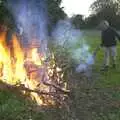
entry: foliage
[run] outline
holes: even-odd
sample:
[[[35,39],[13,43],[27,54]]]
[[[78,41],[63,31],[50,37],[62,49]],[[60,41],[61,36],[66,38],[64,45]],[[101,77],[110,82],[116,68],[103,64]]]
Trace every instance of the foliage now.
[[[76,15],[71,18],[72,20],[73,25],[78,29],[84,28],[85,24],[85,22],[83,18],[83,15]]]
[[[120,5],[120,1],[119,0],[113,1],[115,0],[96,0],[91,6],[91,10],[93,11],[92,15],[93,13],[93,17],[91,17],[91,22],[93,18],[97,17],[98,18],[93,21],[97,20],[96,21],[98,24],[100,20],[108,20],[112,26],[120,28],[120,25],[118,21],[120,20],[120,18],[119,11],[120,13],[119,9]]]
[[[110,25],[118,29],[120,28],[120,22],[119,24],[120,18],[120,0],[96,0],[91,4],[90,8],[92,12],[88,17],[83,20],[81,15],[79,15],[81,16],[77,15],[74,17],[72,18],[75,18],[73,23],[79,28],[88,28],[86,29],[90,28],[88,29],[92,28],[96,28],[96,27],[100,22],[101,20],[105,20],[109,21]]]
[[[91,5],[91,10],[92,8],[93,12],[97,13],[104,9],[110,9],[108,10],[112,9],[114,13],[117,13],[119,9],[118,5],[119,7],[119,1],[109,0],[97,0]]]
[[[4,24],[10,27],[13,27],[15,22],[11,12],[9,11],[6,4],[8,2],[5,0],[1,0],[0,5],[0,24]]]
[[[60,7],[60,5],[62,1],[63,0],[47,0],[48,13],[49,21],[49,27],[48,25],[49,33],[53,27],[59,20],[63,19],[67,16],[65,12],[64,12],[62,7]]]
[[[62,0],[45,0],[47,4],[48,14],[49,20],[50,21],[49,24],[48,28],[49,26],[49,31],[51,31],[53,25],[55,25],[58,20],[63,19],[67,16],[66,15],[63,10],[64,9],[60,7],[61,1]],[[12,11],[8,10],[7,4],[7,0],[1,0],[0,3],[0,23],[3,24],[7,25],[11,27],[11,26],[15,26],[15,22],[16,22],[13,16]],[[34,1],[36,2],[37,7],[41,7],[39,3],[42,1],[39,0]],[[15,1],[13,2],[19,3],[19,1]]]

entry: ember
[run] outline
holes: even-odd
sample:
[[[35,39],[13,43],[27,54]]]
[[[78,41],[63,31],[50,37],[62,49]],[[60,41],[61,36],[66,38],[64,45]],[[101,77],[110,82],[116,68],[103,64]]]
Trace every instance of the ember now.
[[[36,101],[38,105],[54,105],[57,103],[61,104],[61,101],[63,101],[69,92],[67,89],[67,85],[66,82],[63,81],[63,73],[61,67],[60,69],[58,65],[57,67],[54,61],[52,64],[52,66],[49,61],[45,61],[45,56],[38,52],[38,47],[31,47],[32,43],[31,44],[27,49],[27,51],[22,48],[15,34],[13,35],[12,39],[11,46],[7,46],[5,41],[6,39],[6,34],[4,33],[0,35],[0,79],[10,85],[16,86],[20,88],[23,92],[25,94],[29,92],[30,95],[32,99]],[[54,59],[54,55],[52,55],[52,59]]]

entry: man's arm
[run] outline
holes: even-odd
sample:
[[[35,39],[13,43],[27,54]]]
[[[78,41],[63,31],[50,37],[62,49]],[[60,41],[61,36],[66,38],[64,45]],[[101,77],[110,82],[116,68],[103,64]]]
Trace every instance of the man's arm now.
[[[102,31],[101,34],[101,42],[100,46],[103,47],[104,40],[103,33]]]
[[[118,40],[120,41],[120,35],[117,31],[113,29],[113,31]]]

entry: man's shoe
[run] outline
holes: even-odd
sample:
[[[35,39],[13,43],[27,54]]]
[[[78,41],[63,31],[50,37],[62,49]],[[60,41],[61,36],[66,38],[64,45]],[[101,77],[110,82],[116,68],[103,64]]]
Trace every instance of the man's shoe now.
[[[108,71],[109,67],[110,66],[104,66],[103,69],[102,67],[100,71]]]

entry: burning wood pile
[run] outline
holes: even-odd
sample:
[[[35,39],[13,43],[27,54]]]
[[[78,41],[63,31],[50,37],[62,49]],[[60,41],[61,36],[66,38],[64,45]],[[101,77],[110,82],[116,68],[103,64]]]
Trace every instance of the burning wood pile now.
[[[45,58],[47,58],[45,56],[38,52],[38,47],[33,46],[32,44],[25,49],[21,47],[21,46],[18,39],[17,39],[16,35],[13,35],[11,42],[12,43],[8,46],[6,43],[6,33],[2,33],[0,36],[0,80],[6,83],[11,87],[18,88],[24,93],[22,94],[28,95],[40,105],[61,105],[69,94],[69,90],[67,90],[68,86],[67,87],[67,82],[63,80],[64,74],[62,68],[58,67],[55,61],[54,54],[51,55],[50,60],[46,60]],[[51,60],[52,58],[52,62]]]

